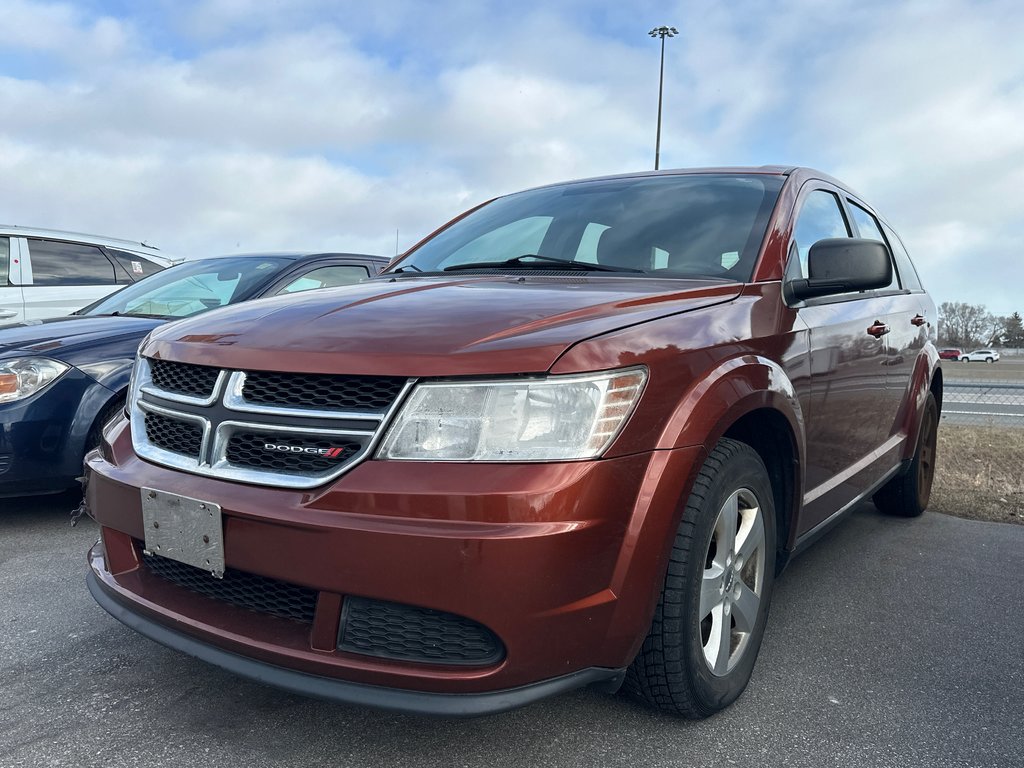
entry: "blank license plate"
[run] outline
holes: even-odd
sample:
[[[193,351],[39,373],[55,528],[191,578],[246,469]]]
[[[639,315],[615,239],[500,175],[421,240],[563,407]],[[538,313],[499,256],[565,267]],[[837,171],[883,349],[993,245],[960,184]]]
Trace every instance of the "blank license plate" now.
[[[207,571],[217,578],[222,578],[225,569],[221,507],[214,503],[144,487],[141,492],[143,520],[145,529],[145,549],[147,553],[172,559]]]

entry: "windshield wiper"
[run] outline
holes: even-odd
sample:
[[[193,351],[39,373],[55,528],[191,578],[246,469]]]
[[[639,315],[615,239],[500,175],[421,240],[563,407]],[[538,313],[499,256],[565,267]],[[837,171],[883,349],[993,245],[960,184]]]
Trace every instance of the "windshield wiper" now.
[[[444,268],[444,272],[477,269],[492,269],[506,267],[553,269],[559,266],[584,271],[596,271],[642,273],[643,270],[625,267],[583,262],[533,254],[526,254],[498,262],[482,262],[458,264]],[[527,259],[538,261],[523,261]]]
[[[409,271],[419,272],[423,272],[423,270],[413,264],[407,264],[409,265],[400,266],[387,274],[397,274]]]

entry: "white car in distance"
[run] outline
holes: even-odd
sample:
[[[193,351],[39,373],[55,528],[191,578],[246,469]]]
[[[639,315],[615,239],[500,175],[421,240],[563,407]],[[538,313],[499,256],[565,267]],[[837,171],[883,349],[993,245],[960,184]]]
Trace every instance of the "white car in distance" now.
[[[963,354],[960,358],[960,362],[980,362],[993,363],[998,361],[1000,357],[997,351],[990,349],[980,349]]]

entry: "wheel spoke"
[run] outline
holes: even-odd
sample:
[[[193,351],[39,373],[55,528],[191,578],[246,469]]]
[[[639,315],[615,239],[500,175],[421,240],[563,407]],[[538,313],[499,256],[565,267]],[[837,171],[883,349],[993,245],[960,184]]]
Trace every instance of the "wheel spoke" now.
[[[745,562],[749,562],[756,552],[763,548],[765,535],[764,524],[760,508],[756,507],[742,511],[743,523],[737,536],[737,541],[736,545],[737,553]]]
[[[736,629],[741,632],[751,632],[756,624],[760,600],[758,596],[745,584],[740,582],[738,586],[740,596],[732,604],[732,614],[736,624]]]
[[[719,642],[716,656],[714,664],[714,671],[718,674],[725,674],[728,669],[728,665],[731,653],[731,642],[732,636],[731,623],[731,618],[723,613],[719,613],[718,630]]]
[[[716,522],[715,533],[717,544],[717,559],[722,559],[734,550],[739,512],[738,502],[739,498],[739,491],[732,494],[723,505]]]
[[[716,674],[724,674],[727,670],[731,647],[731,622],[729,617],[724,614],[724,605],[720,604],[712,609],[711,614],[712,624],[707,642],[703,646],[705,658],[709,665]]]
[[[720,606],[723,600],[722,592],[724,571],[720,565],[712,563],[711,567],[704,570],[702,579],[698,620],[702,620],[715,606]]]

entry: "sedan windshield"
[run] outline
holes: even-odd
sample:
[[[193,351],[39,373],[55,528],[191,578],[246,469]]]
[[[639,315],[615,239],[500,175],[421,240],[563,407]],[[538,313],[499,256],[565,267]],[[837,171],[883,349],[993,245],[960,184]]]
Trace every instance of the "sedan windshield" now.
[[[80,311],[84,315],[127,315],[169,318],[183,318],[249,298],[253,290],[264,284],[294,261],[290,259],[275,257],[228,257],[185,262],[145,278]]]
[[[512,272],[535,271],[673,278],[710,278],[749,281],[769,219],[785,178],[762,174],[686,174],[580,182],[537,189],[497,199],[451,225],[399,262],[391,272],[411,276],[434,273]]]

